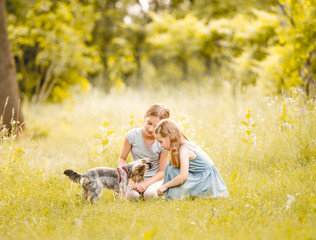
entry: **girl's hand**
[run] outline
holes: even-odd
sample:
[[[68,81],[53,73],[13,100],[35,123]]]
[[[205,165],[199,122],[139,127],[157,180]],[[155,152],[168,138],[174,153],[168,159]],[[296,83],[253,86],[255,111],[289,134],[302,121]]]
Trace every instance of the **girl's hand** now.
[[[148,187],[145,182],[143,182],[135,184],[133,189],[139,191],[137,192],[143,193],[147,188]]]
[[[129,188],[134,189],[134,188],[136,184],[132,179],[130,179],[128,184]]]
[[[168,186],[167,188],[166,185],[165,186],[164,184],[160,186],[157,191],[157,195],[159,196],[163,195],[164,192],[168,190]]]

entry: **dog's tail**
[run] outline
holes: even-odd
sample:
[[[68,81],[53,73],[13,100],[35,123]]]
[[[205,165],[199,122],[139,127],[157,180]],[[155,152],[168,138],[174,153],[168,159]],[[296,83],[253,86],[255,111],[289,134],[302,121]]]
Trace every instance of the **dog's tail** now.
[[[83,175],[81,175],[77,173],[72,170],[68,169],[69,170],[65,170],[64,173],[66,175],[70,178],[70,180],[74,181],[76,183],[81,184],[81,180],[80,182],[82,176]]]

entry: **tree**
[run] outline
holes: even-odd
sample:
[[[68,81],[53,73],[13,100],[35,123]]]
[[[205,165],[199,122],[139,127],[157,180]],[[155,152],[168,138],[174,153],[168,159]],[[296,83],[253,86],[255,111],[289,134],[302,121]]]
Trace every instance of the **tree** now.
[[[0,0],[0,117],[0,124],[2,120],[4,125],[7,129],[11,130],[11,119],[15,120],[17,124],[23,122],[23,118],[22,114],[20,110],[19,93],[17,79],[15,63],[8,38],[7,26],[6,15],[5,0]]]
[[[292,87],[305,86],[306,95],[315,95],[314,89],[316,84],[316,49],[315,45],[316,37],[316,7],[315,9],[316,0],[305,0],[299,1],[283,0],[279,2],[279,7],[276,12],[280,17],[279,27],[277,29],[277,33],[278,43],[273,45],[268,48],[268,55],[260,65],[259,77],[266,86],[276,89],[279,94],[284,90],[289,89]]]
[[[148,24],[148,35],[147,42],[155,51],[164,56],[169,60],[174,58],[179,65],[182,71],[182,80],[187,83],[188,79],[189,71],[189,66],[188,62],[190,58],[200,51],[200,47],[202,44],[205,29],[205,25],[204,21],[200,21],[195,17],[189,14],[181,19],[177,19],[171,15],[168,14],[160,15],[153,13],[152,12],[151,16],[153,20],[152,23]]]
[[[10,15],[8,17],[8,31],[13,53],[16,58],[17,71],[21,92],[27,97],[39,103],[43,103],[46,101],[59,102],[71,96],[68,90],[72,86],[77,85],[82,87],[82,89],[86,89],[89,83],[88,78],[102,70],[102,66],[97,47],[91,44],[92,36],[91,34],[94,27],[94,20],[99,17],[94,12],[93,6],[89,5],[84,6],[76,0],[70,1],[56,1],[40,0],[31,8],[25,10],[27,17]]]
[[[148,20],[147,16],[143,11],[140,2],[133,0],[114,0],[104,1],[94,0],[96,12],[100,14],[101,18],[96,21],[96,25],[94,31],[94,38],[93,43],[99,46],[101,56],[104,70],[103,75],[103,83],[100,84],[105,87],[106,91],[110,90],[111,86],[115,85],[119,88],[124,85],[131,86],[141,87],[143,83],[142,68],[142,58],[145,53],[144,49],[146,34],[144,26]]]

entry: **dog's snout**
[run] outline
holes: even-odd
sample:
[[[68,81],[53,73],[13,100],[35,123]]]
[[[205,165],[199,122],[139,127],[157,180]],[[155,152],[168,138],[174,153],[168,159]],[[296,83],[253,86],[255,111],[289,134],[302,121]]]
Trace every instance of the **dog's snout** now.
[[[146,162],[146,164],[147,164],[149,169],[151,169],[153,165],[151,162]]]
[[[154,163],[150,162],[150,158],[144,158],[146,159],[142,159],[140,160],[142,164],[146,164],[150,170],[153,166],[153,164]]]

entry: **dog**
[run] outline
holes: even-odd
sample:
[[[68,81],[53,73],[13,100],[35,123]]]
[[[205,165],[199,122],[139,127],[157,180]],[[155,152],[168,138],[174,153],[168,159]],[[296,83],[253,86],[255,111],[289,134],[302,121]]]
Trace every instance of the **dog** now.
[[[101,197],[103,188],[111,189],[118,192],[120,198],[126,198],[125,194],[128,186],[129,179],[131,179],[135,182],[139,182],[144,180],[144,176],[147,165],[150,169],[152,166],[148,159],[141,159],[129,163],[121,167],[115,168],[101,167],[93,168],[89,170],[83,174],[79,174],[69,169],[64,171],[64,174],[68,176],[72,181],[81,185],[83,189],[83,193],[82,197],[89,202],[96,203]]]

